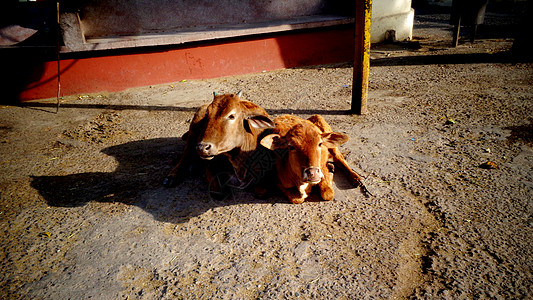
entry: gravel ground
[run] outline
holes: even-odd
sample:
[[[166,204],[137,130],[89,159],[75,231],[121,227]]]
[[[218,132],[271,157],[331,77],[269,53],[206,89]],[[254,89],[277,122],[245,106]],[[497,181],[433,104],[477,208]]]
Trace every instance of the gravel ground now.
[[[353,299],[488,299],[532,299],[533,145],[533,63],[520,62],[510,51],[513,39],[495,34],[490,25],[508,21],[505,16],[488,14],[479,40],[450,49],[450,27],[444,14],[423,12],[416,17],[414,42],[373,47],[368,112],[365,116],[349,115],[353,69],[347,64],[291,69],[207,80],[187,81],[128,90],[120,93],[84,95],[64,98],[59,114],[54,114],[54,101],[35,101],[19,107],[0,108],[0,204],[1,252],[0,297],[22,299]],[[348,161],[363,178],[373,197],[365,197],[358,189],[351,188],[341,174],[335,174],[336,199],[327,203],[316,199],[295,206],[279,195],[262,201],[246,191],[237,191],[230,201],[210,200],[205,179],[194,175],[176,188],[163,188],[161,183],[185,145],[179,138],[185,131],[196,107],[211,100],[212,92],[235,92],[242,89],[246,98],[266,108],[272,116],[291,113],[303,117],[321,113],[335,130],[347,133],[351,140],[341,147]]]

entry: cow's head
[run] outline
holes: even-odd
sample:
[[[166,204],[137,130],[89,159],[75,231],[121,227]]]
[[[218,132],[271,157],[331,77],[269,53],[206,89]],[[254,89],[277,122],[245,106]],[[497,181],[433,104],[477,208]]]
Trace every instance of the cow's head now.
[[[311,123],[306,122],[294,126],[283,136],[276,134],[270,134],[261,140],[261,145],[271,150],[280,149],[288,149],[288,157],[282,162],[288,164],[289,171],[300,179],[300,183],[308,183],[315,184],[320,182],[324,176],[322,172],[321,168],[326,165],[328,157],[328,149],[336,147],[346,142],[349,137],[345,134],[336,132],[322,133]]]
[[[214,100],[206,109],[204,133],[199,135],[197,146],[197,152],[202,159],[211,159],[216,155],[228,152],[234,149],[238,148],[254,149],[257,142],[257,134],[266,128],[271,128],[275,125],[269,118],[265,110],[251,102],[240,99],[241,92],[234,94],[214,95]]]

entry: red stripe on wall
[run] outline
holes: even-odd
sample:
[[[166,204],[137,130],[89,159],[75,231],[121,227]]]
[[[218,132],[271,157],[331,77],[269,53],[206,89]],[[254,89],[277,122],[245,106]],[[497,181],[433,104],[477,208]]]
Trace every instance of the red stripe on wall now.
[[[62,95],[72,95],[106,91],[113,92],[135,87],[175,82],[185,79],[202,79],[261,72],[267,70],[352,61],[354,46],[354,35],[353,28],[330,28],[332,29],[309,32],[296,32],[286,33],[275,36],[220,41],[207,44],[191,46],[182,46],[171,49],[159,50],[150,50],[140,53],[123,54],[67,59],[61,61],[61,85]],[[28,68],[27,72],[35,72],[29,76],[22,76],[29,82],[19,85],[18,100],[52,98],[57,95],[57,62],[49,61]]]

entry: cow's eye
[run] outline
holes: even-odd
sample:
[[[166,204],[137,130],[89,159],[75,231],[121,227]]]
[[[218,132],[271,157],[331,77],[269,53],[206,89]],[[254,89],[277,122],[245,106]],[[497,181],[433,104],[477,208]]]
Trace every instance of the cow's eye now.
[[[291,145],[290,146],[289,144],[288,149],[291,151],[295,150],[295,147]]]
[[[318,145],[320,147],[323,145],[321,141]]]
[[[229,121],[230,120],[234,120],[235,119],[235,115],[233,114],[232,114],[228,116]]]

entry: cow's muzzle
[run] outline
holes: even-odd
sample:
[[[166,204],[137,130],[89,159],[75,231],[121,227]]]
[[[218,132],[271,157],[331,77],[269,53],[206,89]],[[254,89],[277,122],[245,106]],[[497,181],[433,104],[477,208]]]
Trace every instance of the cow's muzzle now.
[[[316,167],[309,167],[304,170],[303,182],[315,184],[320,182],[324,176],[320,168]]]
[[[196,149],[199,156],[203,159],[209,160],[213,158],[214,157],[215,149],[214,145],[210,143],[201,142],[197,145]]]

